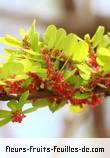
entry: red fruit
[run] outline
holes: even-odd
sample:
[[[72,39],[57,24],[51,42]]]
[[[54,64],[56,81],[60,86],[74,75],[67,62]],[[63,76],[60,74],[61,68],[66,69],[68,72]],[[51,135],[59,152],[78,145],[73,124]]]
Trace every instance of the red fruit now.
[[[26,117],[23,113],[19,112],[15,112],[14,114],[13,112],[12,118],[12,122],[16,122],[21,123],[24,118]]]

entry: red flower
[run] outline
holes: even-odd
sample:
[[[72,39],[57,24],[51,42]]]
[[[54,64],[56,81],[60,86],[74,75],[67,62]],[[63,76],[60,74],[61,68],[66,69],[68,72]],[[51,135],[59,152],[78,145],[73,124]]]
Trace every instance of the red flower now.
[[[110,74],[106,74],[108,75],[105,75],[103,79],[103,83],[105,86],[109,86],[110,84]]]
[[[22,81],[18,81],[14,82],[10,81],[9,83],[8,81],[9,93],[18,94],[22,93],[23,91],[22,86],[21,88]]]
[[[89,56],[88,65],[90,65],[97,73],[99,71],[99,67],[96,61],[96,54],[93,52],[91,52]]]
[[[58,84],[60,83],[54,83],[52,84],[52,88],[60,95],[65,98],[67,98],[71,97],[74,91],[74,89],[70,87],[71,86],[67,83],[63,82],[62,83]]]
[[[21,123],[24,118],[26,117],[23,113],[19,112],[15,112],[14,114],[13,112],[12,118],[12,122],[16,122]]]
[[[70,99],[70,102],[74,105],[80,105],[87,104],[87,99],[79,99],[74,98]]]
[[[95,107],[101,105],[102,103],[102,98],[99,96],[95,94],[93,94],[91,99],[88,100],[88,105],[92,106],[90,107]]]
[[[90,83],[91,88],[92,87],[95,87],[98,83],[102,83],[103,81],[103,80],[102,76],[99,76],[93,79],[92,80]]]
[[[53,70],[53,63],[52,62],[49,54],[45,53],[44,55],[44,59],[45,59],[48,71],[47,72],[48,76]]]
[[[59,82],[57,83],[61,82],[60,83],[63,82],[64,82],[64,78],[62,73],[58,72],[58,70],[55,70],[52,75],[51,74],[49,79],[50,81],[53,80],[55,82]]]
[[[53,65],[53,61],[52,63],[51,58],[49,54],[48,53],[44,53],[44,58],[46,62],[47,68],[48,69],[47,73],[49,80],[49,81],[51,85],[51,86],[54,90],[55,91],[61,96],[64,98],[65,98],[69,99],[72,95],[74,91],[74,90],[70,85],[70,84],[65,82],[64,80],[63,73],[59,72],[59,71],[54,69]]]
[[[32,76],[32,81],[28,86],[29,91],[32,92],[36,92],[40,87],[43,82],[41,78],[38,77],[36,73],[30,72],[28,74],[31,78]]]

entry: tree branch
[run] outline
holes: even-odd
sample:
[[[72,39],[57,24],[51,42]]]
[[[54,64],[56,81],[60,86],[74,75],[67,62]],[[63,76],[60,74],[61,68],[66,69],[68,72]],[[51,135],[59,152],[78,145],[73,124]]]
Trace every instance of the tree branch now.
[[[39,91],[35,93],[31,93],[28,98],[29,99],[38,99],[51,97],[55,97],[60,96],[58,94],[52,91],[46,90],[44,91]],[[16,100],[19,100],[20,96],[21,95],[14,95],[3,93],[5,94],[1,94],[0,97],[0,101]]]

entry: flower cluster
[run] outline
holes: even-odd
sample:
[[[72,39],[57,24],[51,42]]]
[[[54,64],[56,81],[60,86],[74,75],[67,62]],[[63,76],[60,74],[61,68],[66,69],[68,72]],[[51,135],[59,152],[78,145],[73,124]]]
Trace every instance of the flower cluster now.
[[[77,109],[82,110],[84,106],[95,107],[102,104],[103,97],[110,95],[110,38],[109,33],[104,34],[104,27],[101,25],[91,39],[89,35],[85,35],[83,40],[73,33],[67,34],[63,28],[58,29],[53,25],[48,26],[46,30],[42,39],[39,38],[38,33],[35,29],[35,20],[32,25],[27,32],[21,30],[22,37],[21,40],[17,39],[13,36],[7,35],[4,37],[0,37],[0,43],[6,44],[9,46],[4,50],[8,55],[6,62],[2,63],[0,66],[0,101],[8,101],[7,106],[11,111],[4,110],[0,109],[0,125],[3,125],[10,121],[15,122],[21,123],[26,114],[35,111],[40,107],[47,105],[52,112],[56,111],[67,103],[72,107]],[[31,107],[26,109],[22,107],[27,103],[31,103]]]
[[[19,81],[8,81],[7,83],[8,87],[7,85],[8,91],[8,93],[11,94],[11,93],[14,94],[20,94],[24,91],[22,87],[21,88],[21,84],[24,82],[21,80]]]
[[[92,68],[95,72],[99,72],[99,66],[96,60],[96,56],[97,57],[95,53],[96,52],[90,52],[88,62],[87,62],[90,67],[92,67]]]
[[[46,60],[47,69],[48,79],[50,83],[53,90],[59,94],[59,96],[60,96],[67,99],[67,100],[71,98],[72,94],[74,93],[74,89],[70,86],[70,84],[65,82],[64,79],[63,73],[62,73],[54,68],[51,58],[49,54],[45,53],[44,56],[45,62]]]
[[[18,111],[17,112],[13,112],[12,115],[12,122],[16,122],[21,123],[22,121],[26,116],[22,113]]]
[[[50,78],[50,79],[52,83],[52,88],[60,95],[64,98],[68,99],[71,98],[72,94],[74,93],[74,89],[70,86],[70,84],[65,82],[64,79],[63,74],[57,71],[54,71],[51,77]]]
[[[30,84],[29,84],[27,88],[28,88],[30,92],[34,92],[38,91],[40,87],[43,82],[42,79],[39,78],[36,73],[30,72],[28,74],[30,78],[31,76],[32,80]]]

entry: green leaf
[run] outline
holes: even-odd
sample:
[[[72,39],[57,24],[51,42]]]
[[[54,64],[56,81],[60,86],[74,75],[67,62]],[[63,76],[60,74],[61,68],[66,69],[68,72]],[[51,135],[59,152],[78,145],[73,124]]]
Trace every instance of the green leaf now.
[[[85,99],[89,97],[91,95],[88,93],[84,93],[76,92],[74,95],[75,98],[80,99]]]
[[[23,82],[22,87],[23,88],[29,87],[27,86],[32,82],[32,78],[28,78]]]
[[[34,50],[23,49],[24,52],[26,52],[26,54],[33,55],[35,57],[36,56],[38,58],[42,56],[42,54],[38,52],[32,51]]]
[[[11,61],[18,60],[24,58],[23,54],[24,56],[24,54],[22,50],[14,49],[9,49],[5,48],[4,51],[5,52],[7,56],[5,57],[9,60],[7,61]]]
[[[75,69],[71,71],[69,71],[69,70],[64,72],[64,77],[65,81],[66,81],[73,76],[76,71],[76,69]]]
[[[6,110],[0,110],[0,118],[3,118],[11,116],[11,112]]]
[[[8,108],[9,108],[13,111],[15,111],[19,109],[19,103],[17,101],[13,100],[11,102],[10,100],[7,104]]]
[[[79,88],[82,84],[83,86],[83,80],[80,76],[76,75],[71,77],[67,80],[69,82],[72,87],[77,88]]]
[[[47,77],[47,69],[41,68],[40,68],[36,70],[38,76],[44,79],[48,78]]]
[[[99,42],[99,47],[105,47],[106,48],[110,46],[110,37],[108,35],[104,35],[100,43]]]
[[[32,107],[23,111],[23,114],[31,113],[37,110],[39,107],[35,106],[33,107]]]
[[[23,111],[24,114],[30,113],[35,111],[40,108],[47,107],[45,106],[49,105],[49,101],[46,99],[38,99],[37,101],[33,103],[33,107],[30,108]]]
[[[82,41],[84,40],[77,35],[75,33],[74,36],[78,41]]]
[[[16,52],[16,50],[7,48],[4,48],[4,52],[9,55],[11,55],[11,54]]]
[[[38,33],[35,33],[32,37],[31,45],[33,50],[33,51],[37,51],[38,49]]]
[[[30,39],[31,39],[35,32],[36,19],[35,21],[34,19],[32,25],[29,29],[28,34]]]
[[[67,102],[63,101],[62,102],[58,104],[55,102],[54,102],[50,104],[49,105],[49,109],[53,112],[57,111],[58,110],[63,107],[66,103]]]
[[[14,47],[20,48],[21,46],[21,41],[20,41],[14,37],[10,35],[6,35],[5,37],[1,37],[0,40],[1,43]]]
[[[13,74],[17,74],[15,75],[23,73],[24,69],[23,65],[22,64],[18,62],[12,62],[14,61],[10,62],[12,61],[8,62],[3,65],[2,72],[0,75],[1,77],[6,78]]]
[[[38,42],[39,38],[38,37],[38,33],[36,32],[35,31],[36,20],[34,20],[31,27],[28,32],[28,34],[30,41],[32,50],[36,52],[38,49]]]
[[[79,113],[84,111],[84,107],[82,107],[79,105],[71,105],[69,109],[70,113],[71,112]]]
[[[20,107],[22,108],[23,106],[27,101],[29,95],[29,91],[25,91],[27,92],[24,92],[21,96],[19,100]]]
[[[11,121],[11,118],[9,117],[7,118],[3,118],[5,119],[0,120],[0,126],[1,126],[5,125]]]
[[[79,64],[77,64],[77,68],[79,69],[80,76],[85,80],[89,80],[91,76],[91,69],[87,64],[83,63]]]
[[[20,29],[19,30],[20,34],[23,39],[25,38],[26,34],[25,30],[22,28]]]
[[[64,55],[67,57],[71,57],[73,55],[73,51],[71,50],[73,50],[73,46],[77,43],[77,39],[75,38],[74,34],[70,33],[71,34],[67,35],[64,45],[63,51],[64,49]]]
[[[56,60],[54,63],[54,67],[55,69],[59,69],[60,62],[58,61],[60,60]]]
[[[31,68],[31,72],[33,72],[37,73],[37,70],[41,68],[41,64],[36,62],[36,65],[33,65]]]
[[[48,100],[44,98],[45,99],[38,99],[35,103],[34,101],[33,106],[37,106],[39,108],[44,107],[48,105],[49,105],[49,101]]]
[[[74,62],[78,62],[79,63],[84,61],[88,55],[89,53],[89,45],[84,41],[80,41],[78,42],[75,44],[74,44],[73,48],[72,52],[73,50],[73,55],[72,59]]]
[[[107,73],[110,72],[110,53],[109,49],[105,48],[99,48],[97,51],[97,56],[96,60],[98,64],[103,68],[101,69],[105,72],[103,73]]]
[[[25,73],[31,71],[32,63],[30,60],[26,59],[22,59],[22,60],[18,62],[21,63],[23,65],[24,69],[24,71]]]
[[[105,30],[103,26],[99,26],[96,32],[92,38],[91,41],[93,44],[93,46],[94,48],[98,46],[100,43],[103,37],[104,31]]]
[[[66,39],[66,31],[63,29],[61,28],[57,30],[56,35],[56,40],[54,46],[55,44],[54,49],[62,50],[62,42],[63,44],[65,37]]]
[[[98,64],[101,65],[107,65],[105,64],[110,63],[110,53],[109,49],[105,48],[101,48],[97,49],[97,59],[96,59]]]
[[[53,48],[54,45],[56,40],[56,34],[57,30],[56,27],[57,26],[51,25],[49,26],[48,26],[44,34],[44,42],[48,47],[49,49]]]
[[[25,74],[21,74],[23,75],[17,75],[13,78],[11,78],[11,77],[6,80],[8,81],[13,81],[26,80],[29,76]]]

